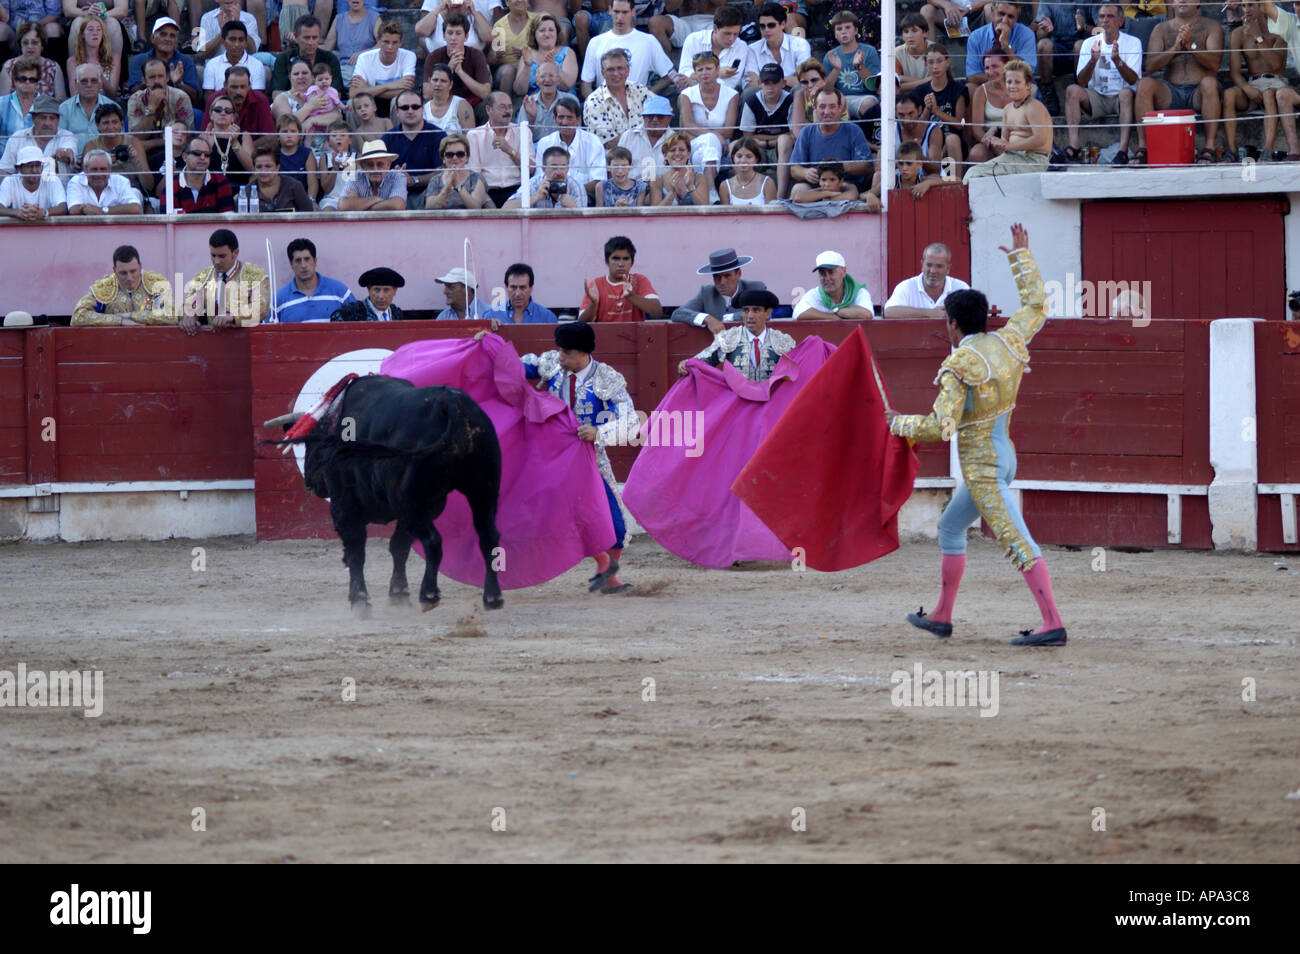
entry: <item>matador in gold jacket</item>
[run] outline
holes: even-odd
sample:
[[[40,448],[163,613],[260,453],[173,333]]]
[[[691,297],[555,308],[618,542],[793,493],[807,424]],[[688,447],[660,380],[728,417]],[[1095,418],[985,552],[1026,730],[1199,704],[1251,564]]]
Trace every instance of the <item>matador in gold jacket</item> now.
[[[922,610],[908,616],[910,623],[944,638],[952,634],[951,612],[964,568],[967,530],[977,517],[983,517],[1033,592],[1043,618],[1042,628],[1011,640],[1014,645],[1063,645],[1067,634],[1057,611],[1045,562],[1023,519],[1010,486],[1016,474],[1016,453],[1009,436],[1009,422],[1030,358],[1028,344],[1045,323],[1045,290],[1023,226],[1012,228],[1013,248],[1007,251],[1022,306],[999,332],[986,332],[988,301],[980,291],[952,292],[945,301],[949,335],[956,348],[942,364],[935,382],[941,389],[929,416],[890,414],[891,433],[917,441],[956,440],[964,485],[958,488],[939,521],[939,537],[942,559],[940,601],[928,616]]]
[[[129,262],[114,261],[114,272],[95,281],[74,308],[71,321],[72,326],[175,325],[177,321],[171,285],[164,276],[155,272],[141,270],[138,257],[133,257]],[[122,247],[129,252],[135,251],[127,247]]]

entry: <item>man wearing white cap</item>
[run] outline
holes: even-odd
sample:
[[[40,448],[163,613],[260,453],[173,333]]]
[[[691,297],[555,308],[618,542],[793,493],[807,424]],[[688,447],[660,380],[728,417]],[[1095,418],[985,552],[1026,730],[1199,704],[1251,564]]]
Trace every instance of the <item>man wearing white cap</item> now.
[[[20,149],[15,164],[17,174],[6,177],[0,184],[0,216],[31,222],[43,221],[52,216],[64,215],[67,211],[66,198],[63,186],[56,175],[45,175],[45,159],[41,149],[32,145]]]
[[[200,89],[200,78],[193,59],[178,50],[179,27],[176,21],[166,15],[155,21],[152,34],[152,49],[133,56],[130,62],[128,77],[128,88],[134,90],[142,85],[144,66],[148,59],[156,57],[164,61],[168,69],[167,83],[189,96],[192,106],[199,107],[203,105]]]
[[[443,285],[448,306],[436,316],[436,320],[455,320],[478,319],[487,320],[476,298],[476,281],[474,275],[461,266],[434,280]]]
[[[362,173],[349,182],[338,202],[339,211],[377,211],[406,210],[407,188],[405,171],[390,169],[396,154],[388,152],[382,140],[374,140],[365,144],[358,158],[358,165]]]
[[[817,256],[813,270],[818,274],[819,286],[809,290],[793,307],[793,318],[806,320],[859,319],[870,319],[874,317],[872,299],[865,285],[859,283],[848,274],[845,258],[837,251],[827,250]]]

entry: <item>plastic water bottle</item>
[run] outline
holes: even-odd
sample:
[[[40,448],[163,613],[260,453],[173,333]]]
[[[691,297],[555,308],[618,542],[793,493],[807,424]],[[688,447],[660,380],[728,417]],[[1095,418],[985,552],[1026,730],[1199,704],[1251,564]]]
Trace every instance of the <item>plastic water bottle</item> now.
[[[236,202],[237,214],[246,214],[249,210],[249,200],[246,186],[240,186]]]
[[[248,211],[251,213],[260,213],[260,204],[259,191],[257,185],[249,185],[249,203]]]

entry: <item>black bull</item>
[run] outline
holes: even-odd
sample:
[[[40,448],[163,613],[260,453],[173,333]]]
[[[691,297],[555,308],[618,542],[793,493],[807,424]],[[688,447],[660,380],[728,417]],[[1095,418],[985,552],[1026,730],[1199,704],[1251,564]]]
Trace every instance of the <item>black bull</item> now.
[[[483,603],[490,610],[504,606],[494,565],[499,539],[496,520],[501,474],[501,450],[492,420],[466,393],[452,387],[415,387],[407,381],[373,374],[353,381],[334,408],[306,435],[286,442],[306,444],[304,481],[310,491],[329,500],[333,524],[341,539],[350,576],[349,599],[353,607],[370,605],[363,574],[367,524],[397,522],[388,547],[394,561],[388,596],[396,600],[409,599],[405,567],[413,539],[419,540],[425,549],[426,568],[418,599],[426,611],[440,602],[437,574],[442,554],[441,536],[432,522],[443,512],[449,492],[460,491],[469,502],[486,569]],[[292,415],[266,423],[287,426]]]

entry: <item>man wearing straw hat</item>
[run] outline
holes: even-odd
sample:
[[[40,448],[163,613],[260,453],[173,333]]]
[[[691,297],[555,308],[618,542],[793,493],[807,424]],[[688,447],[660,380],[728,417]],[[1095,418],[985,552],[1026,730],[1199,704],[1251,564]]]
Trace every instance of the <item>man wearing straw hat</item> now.
[[[708,263],[697,270],[697,274],[711,276],[713,284],[700,287],[696,295],[670,315],[673,321],[693,324],[699,327],[706,327],[715,335],[724,329],[723,321],[737,316],[739,309],[734,306],[735,299],[746,291],[767,289],[761,281],[743,280],[741,269],[753,261],[751,256],[738,256],[733,247],[710,252]]]
[[[396,157],[394,153],[389,152],[383,141],[375,140],[365,144],[358,158],[358,165],[362,174],[353,179],[340,197],[338,207],[340,211],[397,211],[406,210],[407,186],[405,172],[392,170],[391,166]]]

